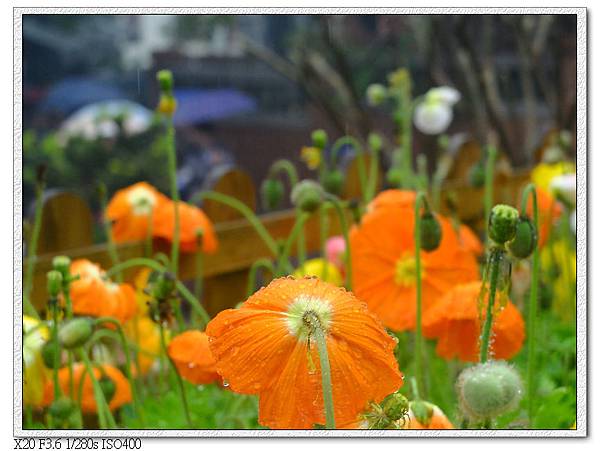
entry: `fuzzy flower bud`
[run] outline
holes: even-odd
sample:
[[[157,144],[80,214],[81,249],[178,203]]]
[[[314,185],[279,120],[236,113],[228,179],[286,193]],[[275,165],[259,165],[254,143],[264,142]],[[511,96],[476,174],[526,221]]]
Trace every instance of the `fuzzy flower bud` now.
[[[367,87],[366,95],[369,105],[373,106],[377,106],[381,104],[385,101],[387,94],[387,90],[383,85],[379,84],[372,84]]]
[[[512,255],[520,259],[524,259],[530,256],[534,250],[537,244],[537,233],[534,225],[528,217],[519,217],[516,228],[516,232],[513,240],[509,242],[507,246]]]
[[[68,256],[55,256],[52,261],[52,265],[53,269],[61,273],[63,279],[67,278],[70,274],[70,270],[71,260]]]
[[[57,353],[60,353],[60,349],[53,340],[46,342],[43,346],[41,350],[41,355],[45,366],[49,369],[53,369],[56,356]],[[60,358],[58,360],[60,363]]]
[[[86,318],[76,318],[68,322],[61,327],[58,334],[59,342],[67,349],[73,349],[79,347],[87,342],[87,340],[91,337],[93,330],[92,322]]]
[[[291,195],[291,201],[294,206],[305,212],[311,213],[318,209],[322,202],[323,202],[324,192],[323,188],[316,182],[312,180],[301,180],[293,189]]]
[[[480,421],[490,419],[513,410],[517,407],[522,395],[522,383],[518,372],[504,361],[489,361],[483,364],[478,364],[463,371],[456,382],[460,408],[467,417],[473,421]]]
[[[47,273],[47,289],[50,297],[55,298],[58,296],[61,290],[63,278],[62,274],[56,270],[52,270]]]
[[[409,403],[406,397],[400,393],[396,392],[389,395],[382,401],[381,406],[386,416],[392,421],[397,421],[405,417],[408,413],[409,407]]]
[[[500,245],[505,243],[513,239],[516,233],[516,228],[519,217],[519,214],[517,210],[510,206],[501,204],[493,207],[488,222],[488,233],[491,239],[496,243]]]
[[[311,137],[314,146],[320,149],[324,149],[326,147],[328,140],[328,136],[325,130],[321,129],[317,129],[312,132]]]
[[[262,203],[264,208],[268,210],[272,210],[280,206],[284,196],[284,188],[283,184],[279,179],[273,178],[267,178],[262,182],[261,187],[261,197]]]
[[[325,172],[322,179],[322,184],[324,189],[328,192],[337,195],[341,193],[343,187],[344,181],[344,177],[342,172],[338,169],[333,169],[333,170]]]
[[[436,217],[430,212],[424,212],[421,217],[420,227],[421,241],[421,248],[426,251],[429,252],[433,251],[438,248],[442,237],[442,233],[440,224]]]

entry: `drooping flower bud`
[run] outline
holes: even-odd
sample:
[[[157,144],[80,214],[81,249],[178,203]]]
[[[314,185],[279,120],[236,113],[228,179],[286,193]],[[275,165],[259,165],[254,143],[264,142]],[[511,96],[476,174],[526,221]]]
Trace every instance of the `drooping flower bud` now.
[[[410,402],[410,408],[416,420],[425,427],[429,426],[434,413],[434,406],[430,403],[420,400]]]
[[[381,104],[385,101],[387,94],[387,90],[384,85],[378,84],[372,84],[367,87],[366,95],[369,105],[373,106],[377,106]]]
[[[469,183],[472,187],[476,188],[480,188],[484,186],[485,180],[485,170],[483,162],[477,162],[469,169],[468,176]]]
[[[493,207],[493,208],[490,214],[488,225],[488,233],[491,239],[497,244],[501,245],[513,239],[515,235],[519,214],[517,210],[510,206],[501,204]]]
[[[58,335],[59,341],[65,349],[73,349],[81,346],[86,343],[93,333],[93,328],[91,320],[87,318],[75,318],[63,325],[60,329]]]
[[[52,261],[52,265],[53,269],[60,272],[64,280],[69,276],[70,272],[71,259],[66,256],[55,256]]]
[[[167,94],[171,94],[173,90],[173,73],[169,70],[165,69],[158,71],[156,76],[160,87],[161,92]]]
[[[421,217],[420,227],[421,241],[421,249],[430,252],[438,248],[442,237],[441,225],[435,216],[430,212],[424,212]]]
[[[102,376],[98,381],[107,403],[110,403],[116,391],[116,386],[113,380],[106,376]]]
[[[328,136],[325,130],[321,129],[317,129],[312,132],[311,137],[314,146],[320,149],[324,149],[326,147],[328,140]]]
[[[62,287],[63,276],[58,270],[52,270],[47,273],[47,289],[50,297],[55,298],[59,295]]]
[[[520,259],[524,259],[530,256],[534,250],[537,244],[537,232],[534,225],[528,217],[519,217],[516,228],[516,232],[513,240],[509,242],[507,246],[512,255]]]
[[[473,421],[487,420],[512,410],[517,407],[522,395],[522,383],[518,372],[504,361],[489,361],[485,363],[476,365],[465,370],[461,373],[457,381],[457,390],[460,408],[467,417]]]
[[[370,133],[368,137],[368,143],[369,147],[373,150],[380,150],[382,146],[383,142],[382,139],[380,135],[376,133]]]
[[[283,184],[279,179],[275,178],[267,178],[262,182],[261,187],[261,198],[263,206],[266,210],[273,210],[280,206],[283,199],[284,193],[284,188]]]
[[[157,80],[158,80],[161,92],[157,109],[159,112],[168,116],[172,116],[175,112],[178,103],[173,95],[173,85],[174,85],[172,72],[169,70],[161,70],[157,72]]]
[[[322,184],[324,189],[328,192],[337,195],[341,193],[343,187],[344,181],[344,176],[342,172],[338,168],[325,172],[322,178]]]
[[[294,206],[305,212],[311,213],[317,210],[323,201],[324,195],[324,191],[320,184],[312,180],[301,180],[293,189],[291,195],[291,201]]]
[[[54,367],[55,358],[57,357],[56,353],[60,354],[60,348],[56,344],[54,340],[51,340],[46,342],[43,346],[41,350],[41,355],[45,366],[49,369],[53,369]],[[60,355],[58,359],[60,366]]]

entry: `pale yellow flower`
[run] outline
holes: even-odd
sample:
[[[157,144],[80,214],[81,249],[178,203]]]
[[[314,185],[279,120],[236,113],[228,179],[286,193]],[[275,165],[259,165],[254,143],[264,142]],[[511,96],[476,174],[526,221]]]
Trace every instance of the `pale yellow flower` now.
[[[343,278],[337,267],[332,263],[320,258],[315,258],[307,261],[293,273],[293,277],[299,278],[306,276],[314,276],[337,286],[343,285]]]
[[[49,330],[43,323],[32,317],[27,316],[23,316],[23,331],[24,335],[23,344],[23,368],[24,372],[23,395],[24,403],[27,405],[38,406],[42,403],[46,382],[49,376],[49,371],[44,364],[41,353],[41,349],[49,338]]]
[[[557,176],[565,174],[574,173],[576,168],[572,162],[564,161],[560,161],[552,164],[544,163],[538,164],[531,172],[531,181],[538,187],[550,193],[550,185],[553,179]]]
[[[306,164],[309,169],[314,170],[318,168],[321,163],[322,155],[322,150],[316,147],[306,146],[301,149],[301,158]]]
[[[575,315],[576,293],[575,289],[576,279],[576,256],[575,251],[565,239],[557,239],[542,248],[541,257],[541,264],[542,274],[549,275],[548,280],[552,289],[552,309],[557,316],[565,321],[572,321]]]

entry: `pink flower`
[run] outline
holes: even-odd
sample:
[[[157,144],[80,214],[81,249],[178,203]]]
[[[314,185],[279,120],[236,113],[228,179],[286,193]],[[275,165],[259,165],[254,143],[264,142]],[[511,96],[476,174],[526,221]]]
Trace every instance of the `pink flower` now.
[[[327,260],[334,264],[340,271],[344,272],[344,255],[346,251],[346,244],[344,238],[340,235],[329,238],[326,242],[326,256]]]

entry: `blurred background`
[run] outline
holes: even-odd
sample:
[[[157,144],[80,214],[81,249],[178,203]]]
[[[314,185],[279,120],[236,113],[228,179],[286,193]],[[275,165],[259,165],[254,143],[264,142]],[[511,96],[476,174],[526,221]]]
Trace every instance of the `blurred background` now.
[[[393,120],[388,110],[368,106],[364,93],[370,83],[385,83],[387,74],[402,66],[411,70],[414,96],[422,95],[432,86],[451,85],[463,94],[448,134],[459,133],[485,144],[491,129],[512,168],[530,168],[539,158],[539,147],[550,130],[575,130],[576,16],[476,15],[347,15],[331,16],[275,15],[213,16],[191,15],[24,15],[23,20],[23,205],[26,210],[34,199],[36,169],[40,163],[47,166],[47,187],[73,190],[97,210],[97,183],[103,181],[110,192],[143,179],[167,192],[162,126],[154,113],[158,95],[155,72],[164,68],[174,72],[178,110],[175,116],[180,188],[184,200],[205,185],[210,168],[236,165],[249,173],[257,187],[275,158],[288,157],[309,173],[300,162],[300,147],[310,144],[311,130],[325,128],[333,139],[348,133],[365,140],[370,131],[378,131],[393,140]],[[436,138],[415,133],[414,151],[426,153],[430,171],[436,166]]]

